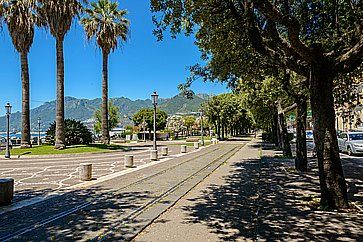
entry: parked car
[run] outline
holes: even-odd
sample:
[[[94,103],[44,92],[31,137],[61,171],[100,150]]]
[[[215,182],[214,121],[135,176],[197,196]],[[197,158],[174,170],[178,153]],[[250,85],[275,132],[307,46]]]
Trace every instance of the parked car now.
[[[306,140],[307,140],[309,141],[314,140],[313,133],[313,131],[311,130],[306,130]]]
[[[338,139],[339,150],[342,152],[347,152],[349,156],[350,155],[357,154],[363,154],[363,132],[345,132],[341,133]]]

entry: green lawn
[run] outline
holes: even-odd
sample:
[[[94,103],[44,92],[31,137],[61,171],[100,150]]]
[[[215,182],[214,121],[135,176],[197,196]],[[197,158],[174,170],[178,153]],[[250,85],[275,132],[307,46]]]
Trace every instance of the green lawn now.
[[[46,155],[69,154],[85,153],[102,152],[109,152],[117,150],[127,150],[128,148],[118,145],[111,145],[95,144],[92,144],[88,145],[80,145],[70,146],[63,150],[55,150],[53,146],[43,145],[45,146],[35,146],[32,148],[21,149],[19,148],[15,148],[11,150],[11,155]],[[3,150],[0,154],[4,156],[4,152]]]

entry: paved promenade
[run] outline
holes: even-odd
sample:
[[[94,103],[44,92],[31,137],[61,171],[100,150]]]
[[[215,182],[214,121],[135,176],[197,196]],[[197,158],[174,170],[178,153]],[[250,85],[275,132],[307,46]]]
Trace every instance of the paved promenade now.
[[[0,241],[135,241],[139,242],[168,241],[182,242],[221,241],[363,241],[363,214],[358,208],[362,200],[363,183],[361,158],[343,158],[343,165],[349,188],[349,195],[353,205],[359,205],[344,213],[322,211],[318,209],[319,186],[315,159],[309,161],[309,172],[301,174],[292,171],[293,160],[273,157],[278,153],[256,140],[243,140],[225,142],[180,156],[175,154],[171,158],[141,165],[141,169],[131,169],[127,172],[122,171],[111,174],[107,180],[102,177],[95,181],[74,185],[71,191],[61,190],[53,196],[26,206],[11,210],[0,210]]]
[[[226,143],[208,147],[197,152],[158,162],[153,165],[100,182],[95,183],[89,186],[81,186],[77,189],[63,194],[58,194],[45,200],[18,209],[0,212],[2,218],[0,222],[0,241],[42,241],[46,240],[63,241],[77,241],[100,240],[106,241],[127,240],[132,238],[184,195],[225,162],[247,142],[238,142],[236,143]]]
[[[293,160],[273,158],[278,153],[267,146],[260,152],[259,147],[263,145],[253,141],[244,147],[215,172],[184,197],[135,238],[135,242],[172,241],[178,242],[225,241],[363,241],[363,212],[354,207],[351,211],[341,213],[335,212],[325,212],[318,209],[319,183],[316,167],[316,160],[311,159],[309,165],[311,170],[303,175],[292,171]],[[343,164],[349,188],[350,201],[356,204],[362,203],[363,183],[363,171],[362,158],[357,157],[349,159],[343,155]],[[264,155],[261,160],[258,155]]]
[[[93,178],[96,179],[125,170],[124,163],[124,155],[134,155],[136,167],[150,163],[150,147],[142,147],[140,143],[138,146],[132,148],[128,151],[118,151],[107,153],[85,154],[46,156],[31,156],[19,158],[14,158],[10,160],[0,159],[0,177],[11,177],[15,179],[15,198],[14,202],[30,199],[39,196],[44,196],[52,192],[67,189],[70,187],[82,183],[79,179],[79,164],[85,162],[93,164]],[[169,159],[177,156],[180,152],[180,146],[174,145],[169,145]],[[161,154],[161,147],[159,147],[159,154]],[[187,147],[191,151],[192,147]],[[160,157],[162,160],[166,157]]]

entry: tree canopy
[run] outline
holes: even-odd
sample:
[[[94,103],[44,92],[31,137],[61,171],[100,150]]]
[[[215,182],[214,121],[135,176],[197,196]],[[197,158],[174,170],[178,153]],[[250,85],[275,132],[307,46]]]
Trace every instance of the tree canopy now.
[[[144,120],[147,124],[147,129],[150,131],[154,130],[153,129],[153,120],[154,120],[153,116],[154,110],[152,109],[145,108],[140,110],[139,110],[132,118],[135,125],[139,125],[143,123]],[[165,129],[168,115],[163,111],[159,109],[157,109],[156,118],[156,128],[157,130],[161,130]]]
[[[230,87],[235,87],[236,80],[247,78],[255,72],[260,73],[259,67],[269,72],[279,67],[284,70],[289,69],[308,79],[310,100],[313,115],[314,129],[314,134],[320,171],[321,199],[321,206],[331,208],[348,208],[347,189],[340,159],[335,126],[335,117],[333,92],[334,82],[342,74],[352,72],[361,65],[363,58],[363,41],[362,28],[363,3],[359,1],[286,1],[250,0],[151,0],[152,9],[155,13],[153,20],[156,26],[154,33],[161,41],[164,30],[169,30],[174,37],[180,33],[195,34],[197,44],[206,63],[203,68],[195,67],[197,73],[207,74],[208,78],[213,79],[227,80]],[[275,68],[266,68],[270,65]]]
[[[118,107],[112,104],[114,103],[110,102],[108,106],[109,111],[108,112],[109,116],[108,120],[109,124],[110,131],[111,130],[116,127],[120,121],[120,112]],[[96,120],[96,122],[94,126],[94,129],[97,134],[101,133],[102,129],[102,107],[101,107],[95,111],[94,116]]]

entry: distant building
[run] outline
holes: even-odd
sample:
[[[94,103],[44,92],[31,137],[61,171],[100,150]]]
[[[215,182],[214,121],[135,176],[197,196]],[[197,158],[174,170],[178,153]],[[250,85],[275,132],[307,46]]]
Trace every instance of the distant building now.
[[[118,136],[126,132],[125,128],[121,125],[119,123],[119,125],[110,131],[110,136]]]
[[[363,116],[363,101],[361,97],[363,97],[363,83],[362,83],[357,86],[355,90],[357,98],[353,101],[343,105],[340,107],[336,109],[336,129],[339,130],[343,131],[354,130],[363,130],[363,122],[362,124]]]
[[[97,121],[93,118],[86,120],[82,122],[88,129],[94,133],[94,126],[96,122]]]

